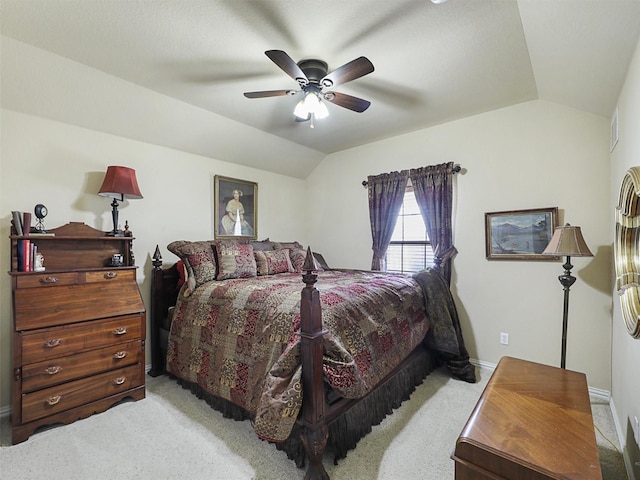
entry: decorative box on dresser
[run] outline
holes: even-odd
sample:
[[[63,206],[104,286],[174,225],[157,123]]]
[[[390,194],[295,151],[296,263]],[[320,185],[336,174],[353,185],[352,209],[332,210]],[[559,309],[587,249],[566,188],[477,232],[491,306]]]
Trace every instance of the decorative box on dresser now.
[[[11,242],[11,271],[13,307],[12,443],[24,442],[40,425],[67,424],[105,410],[127,396],[137,401],[145,397],[145,334],[146,320],[145,307],[137,285],[131,236],[112,236],[81,223],[71,223],[48,231],[49,235],[18,236],[12,229]],[[45,271],[19,271],[19,257],[27,241],[37,246],[37,252],[44,256]],[[114,255],[123,261],[113,263]]]

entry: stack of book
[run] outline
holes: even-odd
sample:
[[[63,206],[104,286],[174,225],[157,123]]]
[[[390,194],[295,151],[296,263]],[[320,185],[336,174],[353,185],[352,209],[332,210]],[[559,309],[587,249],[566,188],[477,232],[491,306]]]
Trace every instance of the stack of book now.
[[[17,239],[17,251],[18,271],[26,272],[35,271],[44,271],[45,269],[42,265],[42,255],[38,262],[38,249],[36,244],[29,238]],[[55,235],[52,233],[31,232],[31,213],[27,212],[22,213],[18,211],[12,211],[12,222],[15,232],[19,236],[26,237],[42,235]]]
[[[28,239],[18,239],[17,249],[18,271],[27,272],[34,271],[34,263],[35,255],[37,255],[37,246]]]
[[[18,211],[12,211],[12,223],[16,234],[20,236],[25,235],[29,235],[31,228],[31,213],[27,212],[22,213]]]

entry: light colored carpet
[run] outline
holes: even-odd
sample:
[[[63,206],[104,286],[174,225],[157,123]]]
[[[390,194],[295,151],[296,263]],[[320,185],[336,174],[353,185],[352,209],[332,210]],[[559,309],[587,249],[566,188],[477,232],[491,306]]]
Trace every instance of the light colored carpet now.
[[[1,479],[96,480],[131,479],[264,480],[303,479],[305,473],[272,445],[257,439],[250,423],[226,419],[168,377],[147,378],[147,399],[137,402],[126,401],[103,413],[72,424],[39,431],[22,444],[10,446],[10,427],[7,419],[2,420],[0,434],[0,475]],[[469,384],[451,379],[445,369],[433,372],[402,406],[359,442],[358,446],[334,467],[331,458],[325,458],[325,467],[333,480],[385,479],[454,479],[454,465],[450,457],[457,438],[491,374],[491,370],[479,369],[479,383]],[[592,406],[595,422],[602,434],[596,430],[604,478],[610,480],[622,480],[627,478],[621,456],[608,441],[619,444],[608,403],[594,400]]]

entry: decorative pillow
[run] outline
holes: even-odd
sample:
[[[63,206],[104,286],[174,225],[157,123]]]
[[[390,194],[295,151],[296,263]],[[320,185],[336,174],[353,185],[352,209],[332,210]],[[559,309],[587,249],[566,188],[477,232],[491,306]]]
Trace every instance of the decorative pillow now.
[[[183,294],[185,297],[189,297],[191,293],[191,290],[188,285],[188,281],[189,275],[185,264],[183,260],[178,260],[175,265],[176,265],[176,269],[178,273],[179,278],[177,284],[177,290],[181,291],[183,285],[187,284],[187,288],[185,288]],[[170,308],[175,308],[174,306]]]
[[[287,249],[302,249],[304,248],[299,242],[295,241],[291,242],[271,242],[272,245],[274,250]]]
[[[258,275],[271,275],[281,273],[291,273],[295,272],[290,259],[289,253],[289,249],[281,249],[283,250],[259,251],[254,251],[254,256],[256,260]]]
[[[300,248],[296,249],[290,249],[290,256],[291,262],[296,273],[300,273],[303,272],[304,263],[306,258],[307,252],[306,250]],[[318,261],[317,254],[313,253],[316,265],[317,268],[313,271],[319,272],[324,271],[324,267],[323,262]]]
[[[190,241],[182,240],[176,240],[178,241],[174,241],[167,245],[167,249],[171,252],[178,256],[180,255],[177,251],[178,248],[184,245],[191,243]]]
[[[268,237],[267,239],[260,241],[251,241],[250,243],[253,247],[254,248],[254,252],[259,251],[269,251],[274,250],[273,246],[271,241],[270,241]]]
[[[239,243],[234,240],[215,240],[218,264],[218,268],[217,279],[220,280],[236,278],[248,278],[257,276],[257,268],[252,245]]]
[[[188,275],[186,268],[186,267],[183,260],[178,260],[175,265],[176,265],[176,269],[179,277],[177,285],[178,291],[182,286],[182,285],[186,283]]]
[[[313,251],[313,255],[319,267],[321,267],[323,271],[326,270],[330,270],[331,268],[329,267],[322,254]]]
[[[181,241],[175,241],[168,245],[167,249],[181,258],[187,270],[187,284],[190,291],[205,283],[216,279],[217,266],[212,241],[199,241],[195,242]]]
[[[301,248],[293,248],[289,250],[290,259],[296,273],[300,273],[303,271],[303,267],[306,256],[306,251]]]

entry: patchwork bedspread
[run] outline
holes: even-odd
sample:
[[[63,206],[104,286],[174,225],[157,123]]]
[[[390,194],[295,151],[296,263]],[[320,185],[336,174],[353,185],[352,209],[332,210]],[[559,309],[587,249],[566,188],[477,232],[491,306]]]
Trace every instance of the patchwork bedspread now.
[[[167,370],[179,378],[198,384],[210,394],[224,398],[246,409],[255,419],[254,427],[259,437],[273,441],[282,441],[288,437],[300,410],[302,399],[299,336],[301,290],[304,286],[299,273],[287,273],[253,278],[215,281],[200,286],[187,297],[180,295],[176,307],[168,345]],[[331,270],[319,273],[316,287],[320,293],[324,328],[329,332],[324,336],[324,373],[326,382],[344,397],[357,398],[367,393],[392,370],[424,339],[429,327],[422,288],[410,277],[379,272]]]

